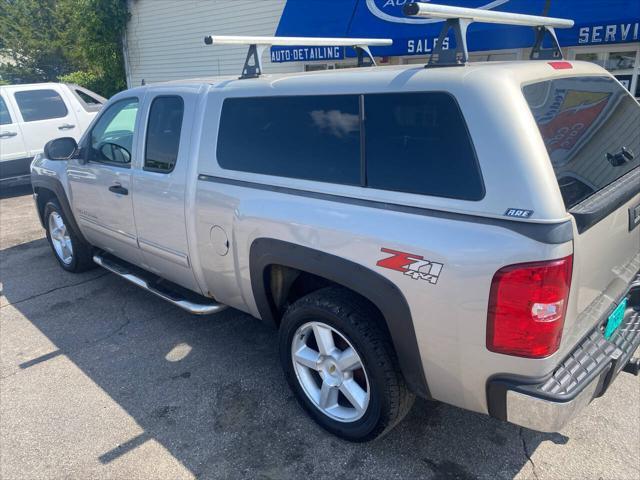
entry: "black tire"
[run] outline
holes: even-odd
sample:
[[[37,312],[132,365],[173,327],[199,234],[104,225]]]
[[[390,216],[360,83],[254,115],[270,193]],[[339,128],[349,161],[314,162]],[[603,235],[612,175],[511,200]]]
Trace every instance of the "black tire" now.
[[[408,389],[400,370],[395,352],[379,311],[368,301],[360,296],[340,287],[327,287],[312,293],[298,300],[289,307],[283,317],[280,329],[279,345],[280,357],[286,378],[301,405],[318,424],[330,432],[346,440],[357,442],[369,441],[384,435],[403,419],[413,404],[415,397]],[[297,330],[310,321],[318,321],[328,325],[344,336],[357,352],[366,370],[369,381],[369,403],[362,417],[352,422],[337,421],[322,412],[309,398],[298,380],[292,358],[292,343]]]
[[[83,272],[96,267],[96,265],[93,261],[93,247],[81,238],[69,222],[58,202],[57,199],[51,199],[46,204],[44,209],[43,216],[47,239],[52,249],[54,256],[62,268],[68,272],[77,273]],[[53,244],[49,224],[49,218],[55,211],[62,219],[71,240],[73,252],[70,263],[65,263],[58,254]]]

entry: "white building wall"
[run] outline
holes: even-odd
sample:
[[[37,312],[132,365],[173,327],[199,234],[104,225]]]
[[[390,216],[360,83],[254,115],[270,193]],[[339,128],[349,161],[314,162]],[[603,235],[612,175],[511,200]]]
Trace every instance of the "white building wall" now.
[[[213,34],[224,35],[274,35],[282,13],[286,0],[129,0],[131,18],[127,27],[125,43],[125,57],[129,87],[140,85],[143,79],[147,84],[180,79],[226,75],[240,75],[242,70],[248,46],[208,46],[203,43],[204,36]],[[270,63],[268,48],[263,55],[264,72],[269,73],[282,73],[300,71],[304,69],[303,63]]]

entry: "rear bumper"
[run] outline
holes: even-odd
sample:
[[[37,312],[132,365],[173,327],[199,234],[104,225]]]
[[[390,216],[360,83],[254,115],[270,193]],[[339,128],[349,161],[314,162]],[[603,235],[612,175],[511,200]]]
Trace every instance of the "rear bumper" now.
[[[631,358],[640,344],[640,275],[638,275],[627,292],[628,304],[622,324],[610,338],[606,339],[603,334],[604,318],[590,334],[579,343],[569,356],[565,358],[551,374],[537,379],[505,375],[492,377],[487,384],[487,396],[490,416],[539,431],[554,432],[561,428],[595,398],[603,395],[616,377]]]

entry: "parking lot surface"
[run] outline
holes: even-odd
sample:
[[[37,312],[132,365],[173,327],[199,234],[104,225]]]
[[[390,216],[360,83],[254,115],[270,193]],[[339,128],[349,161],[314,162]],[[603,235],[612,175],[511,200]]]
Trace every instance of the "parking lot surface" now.
[[[298,406],[283,377],[277,356],[277,333],[243,313],[231,309],[205,319],[191,316],[99,268],[77,276],[62,271],[51,254],[28,191],[6,193],[0,203],[0,376],[0,476],[3,480],[63,478],[67,479],[324,478],[529,479],[640,479],[640,383],[638,378],[622,373],[604,398],[597,399],[559,434],[541,434],[442,404],[419,400],[403,423],[385,437],[369,444],[349,444],[329,435],[316,426]]]

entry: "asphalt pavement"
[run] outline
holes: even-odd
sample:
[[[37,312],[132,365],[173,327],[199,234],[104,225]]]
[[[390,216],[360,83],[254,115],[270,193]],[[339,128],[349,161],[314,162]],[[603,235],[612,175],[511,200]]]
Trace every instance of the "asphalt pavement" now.
[[[640,479],[640,380],[622,373],[604,397],[596,400],[559,434],[542,434],[439,403],[418,400],[408,417],[386,437],[368,444],[350,444],[325,433],[301,410],[285,382],[277,356],[277,333],[249,316],[231,309],[210,317],[194,317],[99,268],[77,276],[63,271],[57,264],[46,241],[28,191],[5,192],[0,203],[0,460],[0,479],[175,479],[208,478],[455,479]]]

